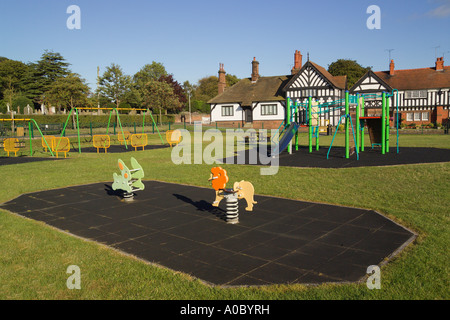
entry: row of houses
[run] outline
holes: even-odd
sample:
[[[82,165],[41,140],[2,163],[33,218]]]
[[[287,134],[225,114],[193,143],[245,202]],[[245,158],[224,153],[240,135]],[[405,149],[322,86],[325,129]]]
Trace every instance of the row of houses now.
[[[224,64],[219,64],[219,76],[218,95],[209,101],[211,108],[211,121],[226,126],[239,126],[270,129],[277,128],[286,117],[286,102],[288,98],[299,103],[305,103],[310,96],[320,103],[336,101],[344,98],[346,90],[351,94],[374,94],[373,97],[365,100],[365,107],[368,115],[377,113],[381,107],[381,99],[375,96],[383,92],[394,93],[390,98],[391,111],[398,110],[403,124],[427,124],[432,123],[439,124],[446,123],[449,118],[450,90],[450,66],[444,66],[444,61],[442,57],[436,59],[435,66],[426,68],[396,70],[394,60],[390,61],[389,71],[368,71],[349,89],[346,76],[333,76],[323,67],[309,60],[303,64],[301,52],[297,50],[294,55],[294,65],[290,74],[286,75],[264,77],[259,75],[259,62],[254,58],[252,62],[252,72],[250,77],[241,80],[230,88],[226,87]],[[320,114],[321,125],[327,124],[336,125],[343,110],[338,108],[332,108],[330,112]]]

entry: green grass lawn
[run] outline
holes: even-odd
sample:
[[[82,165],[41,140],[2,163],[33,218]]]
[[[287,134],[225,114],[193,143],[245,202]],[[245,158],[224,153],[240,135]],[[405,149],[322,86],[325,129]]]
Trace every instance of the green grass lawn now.
[[[261,176],[258,166],[234,165],[223,165],[231,180],[247,180],[253,182],[257,194],[270,195],[294,199],[374,209],[418,233],[417,240],[381,269],[381,290],[369,290],[365,283],[345,284],[326,284],[317,286],[291,285],[231,288],[211,287],[187,275],[152,265],[102,245],[75,237],[38,222],[0,210],[0,299],[234,299],[283,299],[449,299],[450,268],[448,264],[450,197],[450,163],[436,163],[399,166],[334,169],[280,168],[276,176]],[[112,174],[117,171],[117,158],[127,160],[133,155],[145,169],[146,179],[209,187],[209,171],[213,165],[174,165],[171,160],[171,148],[117,154],[92,154],[71,152],[69,158],[63,161],[49,161],[15,165],[0,166],[0,204],[25,193],[83,184],[112,181]],[[406,135],[401,137],[401,146],[413,146],[450,148],[450,135]],[[78,265],[81,270],[81,290],[69,290],[65,284],[69,275],[65,272],[69,265]],[[332,137],[321,136],[321,145],[328,146]],[[161,143],[156,133],[149,138],[151,144]],[[45,156],[36,142],[35,156]],[[342,145],[342,136],[338,135],[334,144]]]

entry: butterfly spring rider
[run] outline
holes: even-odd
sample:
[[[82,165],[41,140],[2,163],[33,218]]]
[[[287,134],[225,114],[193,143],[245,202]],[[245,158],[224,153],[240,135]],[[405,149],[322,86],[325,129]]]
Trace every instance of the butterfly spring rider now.
[[[113,173],[114,183],[113,181],[112,188],[114,190],[123,190],[123,198],[126,200],[132,200],[134,196],[134,192],[137,191],[144,190],[145,186],[141,180],[144,176],[144,171],[141,166],[134,157],[131,157],[131,168],[130,170],[120,158],[118,161],[118,166],[122,174]]]

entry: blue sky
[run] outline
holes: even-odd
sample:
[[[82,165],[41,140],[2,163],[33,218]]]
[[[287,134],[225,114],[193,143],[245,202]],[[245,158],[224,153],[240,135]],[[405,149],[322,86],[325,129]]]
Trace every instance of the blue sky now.
[[[289,74],[293,64],[295,50],[301,50],[304,63],[309,52],[310,59],[326,68],[333,62],[341,58],[355,60],[363,66],[372,66],[375,71],[388,69],[389,48],[397,69],[421,68],[434,66],[435,57],[444,55],[447,66],[450,61],[450,0],[369,0],[346,0],[342,1],[322,0],[309,1],[301,0],[193,0],[189,1],[133,0],[124,1],[110,0],[0,0],[0,56],[25,62],[36,62],[46,49],[60,53],[71,65],[71,70],[79,74],[95,89],[98,65],[101,74],[112,62],[120,65],[126,74],[132,75],[146,64],[154,61],[162,63],[178,82],[182,83],[187,80],[194,84],[203,77],[217,74],[219,63],[224,63],[226,72],[242,78],[251,75],[251,62],[254,56],[260,63],[260,75],[265,76]],[[81,30],[68,30],[66,23],[71,14],[65,13],[70,5],[78,5],[81,11]],[[377,5],[381,11],[381,29],[367,29],[366,22],[371,15],[366,12],[369,5]]]

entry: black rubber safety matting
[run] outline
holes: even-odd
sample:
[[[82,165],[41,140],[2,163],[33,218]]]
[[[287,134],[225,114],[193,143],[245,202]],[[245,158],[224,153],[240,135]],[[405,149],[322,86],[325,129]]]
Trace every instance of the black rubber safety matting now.
[[[168,143],[167,145],[161,145],[148,145],[144,147],[144,149],[141,147],[135,149],[135,148],[130,145],[124,146],[126,145],[112,145],[107,149],[107,153],[120,153],[134,151],[151,150],[156,149],[167,148],[169,147]],[[81,148],[81,153],[105,153],[105,149],[100,148],[97,152],[97,148],[93,147],[83,147],[85,148]],[[73,152],[79,152],[79,148],[74,148],[70,151]]]
[[[63,154],[62,158],[50,157],[40,157],[20,156],[0,157],[0,166],[5,165],[10,165],[17,164],[34,162],[41,161],[62,160],[64,159],[64,155]]]
[[[450,162],[450,149],[430,148],[400,147],[398,154],[396,147],[389,148],[389,152],[382,154],[380,148],[365,148],[365,151],[359,153],[359,160],[355,152],[349,159],[345,159],[345,149],[342,147],[334,147],[329,151],[329,147],[321,147],[317,151],[314,146],[312,153],[308,148],[300,147],[298,151],[293,148],[292,154],[286,151],[282,152],[276,159],[272,159],[266,155],[262,157],[256,150],[252,158],[250,155],[250,151],[240,152],[234,157],[223,159],[219,162],[230,164],[274,165],[277,162],[279,166],[302,167],[331,168],[362,167],[369,166],[384,166],[427,163]]]
[[[112,190],[110,183],[99,183],[25,194],[0,206],[0,208],[37,220],[75,235],[102,243],[147,261],[189,274],[210,284],[230,286],[245,285],[266,285],[270,284],[348,282],[364,280],[369,265],[379,265],[387,261],[415,238],[415,234],[374,211],[255,195],[256,203],[252,212],[245,211],[246,201],[239,200],[239,224],[229,224],[224,220],[225,200],[217,208],[210,205],[216,196],[213,189],[145,180],[145,190],[137,192],[134,201],[126,202]]]

